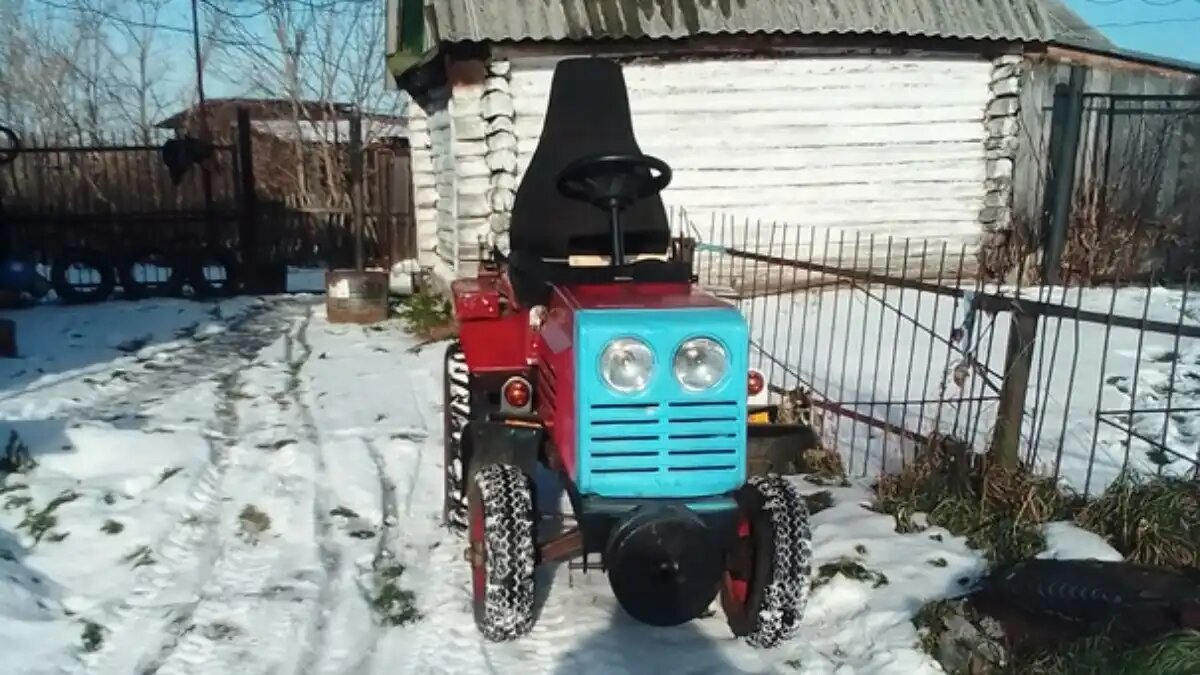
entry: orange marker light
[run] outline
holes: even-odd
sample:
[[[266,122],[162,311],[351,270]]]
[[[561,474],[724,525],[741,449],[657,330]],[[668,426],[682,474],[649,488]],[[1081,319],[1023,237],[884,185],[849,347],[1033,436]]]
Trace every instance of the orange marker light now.
[[[748,390],[750,396],[754,396],[762,392],[765,386],[765,381],[763,375],[759,372],[755,370],[750,370],[748,374]]]
[[[522,379],[517,378],[513,378],[506,383],[503,390],[503,394],[507,403],[514,408],[522,408],[529,404],[531,396],[531,389],[529,383]]]

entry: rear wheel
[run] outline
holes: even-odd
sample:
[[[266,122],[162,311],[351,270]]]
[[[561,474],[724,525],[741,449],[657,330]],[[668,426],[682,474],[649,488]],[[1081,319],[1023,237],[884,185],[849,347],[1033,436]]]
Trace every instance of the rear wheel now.
[[[498,642],[516,639],[529,633],[534,624],[535,516],[533,501],[532,482],[519,468],[507,465],[491,464],[474,473],[469,499],[469,555],[472,571],[472,594],[475,623],[485,639]]]
[[[468,510],[462,446],[465,427],[471,416],[470,374],[459,343],[453,341],[446,350],[444,368],[444,494],[443,517],[444,524],[452,530],[463,531],[467,529]]]
[[[775,647],[794,636],[798,630],[807,602],[812,580],[812,549],[809,516],[803,497],[792,483],[776,475],[752,477],[736,494],[739,514],[738,537],[726,560],[726,568],[721,589],[721,600],[731,631],[752,646],[767,648]]]

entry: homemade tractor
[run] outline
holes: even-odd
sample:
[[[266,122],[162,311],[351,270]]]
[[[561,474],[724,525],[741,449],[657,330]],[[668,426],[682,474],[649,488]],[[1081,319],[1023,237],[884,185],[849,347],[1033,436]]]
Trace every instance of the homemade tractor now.
[[[517,192],[510,230],[511,253],[495,251],[476,277],[452,284],[454,310],[461,337],[447,350],[445,382],[446,524],[468,532],[475,621],[486,639],[515,639],[532,630],[536,566],[598,555],[619,604],[636,620],[659,626],[679,625],[702,615],[718,595],[732,632],[759,647],[774,647],[798,631],[810,586],[812,550],[807,508],[801,494],[784,477],[792,455],[812,445],[808,426],[752,422],[750,417],[771,412],[749,408],[748,400],[765,388],[762,374],[750,369],[748,324],[736,308],[697,287],[687,242],[672,238],[660,194],[673,175],[665,162],[641,153],[634,136],[621,66],[603,59],[570,59],[556,66],[542,135]],[[535,500],[534,475],[540,465],[561,477],[577,527],[539,537],[539,525],[551,511]]]

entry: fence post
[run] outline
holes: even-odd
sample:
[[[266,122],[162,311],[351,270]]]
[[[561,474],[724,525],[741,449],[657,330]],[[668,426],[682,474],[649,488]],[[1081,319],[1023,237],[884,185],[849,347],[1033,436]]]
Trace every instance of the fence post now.
[[[363,146],[361,118],[360,110],[355,109],[351,115],[349,129],[350,190],[352,226],[354,239],[355,269],[360,272],[364,270],[362,180],[363,182]]]
[[[1056,85],[1051,125],[1051,136],[1049,144],[1050,165],[1045,189],[1043,214],[1044,252],[1042,263],[1042,276],[1045,283],[1051,285],[1058,283],[1060,267],[1070,223],[1075,181],[1075,170],[1080,141],[1084,108],[1083,98],[1087,69],[1077,65],[1071,68],[1069,83]]]
[[[259,247],[256,216],[257,202],[252,150],[252,141],[249,110],[244,107],[237,109],[237,148],[241,198],[240,210],[239,239],[243,264],[252,277],[257,272]]]
[[[1195,223],[1194,227],[1200,224],[1200,199],[1194,193],[1194,187],[1200,180],[1200,109],[1194,109],[1184,120],[1181,130],[1181,147],[1178,172],[1180,177],[1177,182],[1174,207],[1177,213],[1182,213],[1186,223]],[[1192,87],[1192,94],[1200,95],[1200,83]]]
[[[1037,333],[1037,315],[1021,312],[1020,307],[1014,307],[1010,324],[996,426],[990,451],[998,465],[1012,469],[1018,465],[1021,430],[1032,365],[1034,349]]]

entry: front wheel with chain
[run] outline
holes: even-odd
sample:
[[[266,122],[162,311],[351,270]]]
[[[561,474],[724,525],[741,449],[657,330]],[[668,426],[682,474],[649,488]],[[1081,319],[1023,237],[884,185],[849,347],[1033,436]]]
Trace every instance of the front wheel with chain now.
[[[517,639],[531,632],[534,622],[536,552],[535,533],[536,512],[534,507],[532,480],[517,467],[503,464],[488,464],[473,473],[469,498],[469,555],[472,572],[472,593],[474,616],[478,630],[489,641],[497,642]]]
[[[772,648],[792,638],[799,631],[812,583],[812,544],[808,510],[803,497],[795,486],[785,478],[773,475],[752,477],[735,495],[738,506],[738,537],[727,557],[725,573],[720,595],[729,626],[733,633],[755,647]]]
[[[468,509],[465,485],[465,469],[462,452],[463,434],[472,414],[471,403],[471,377],[460,344],[456,341],[448,346],[445,356],[444,371],[444,403],[443,407],[444,429],[444,492],[443,521],[446,526],[455,531],[466,531],[468,523]]]

